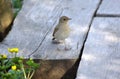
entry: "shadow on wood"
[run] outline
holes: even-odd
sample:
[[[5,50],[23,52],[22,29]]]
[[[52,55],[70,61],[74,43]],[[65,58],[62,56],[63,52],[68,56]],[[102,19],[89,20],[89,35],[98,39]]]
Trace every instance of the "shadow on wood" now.
[[[32,79],[61,79],[61,78],[66,72],[66,71],[70,69],[75,62],[77,60],[73,59],[68,59],[64,60],[36,60],[34,61],[41,64],[39,69],[35,72],[35,74]]]
[[[80,59],[77,59],[77,60],[73,66],[65,73],[61,79],[75,79],[76,78],[77,70],[79,65]]]

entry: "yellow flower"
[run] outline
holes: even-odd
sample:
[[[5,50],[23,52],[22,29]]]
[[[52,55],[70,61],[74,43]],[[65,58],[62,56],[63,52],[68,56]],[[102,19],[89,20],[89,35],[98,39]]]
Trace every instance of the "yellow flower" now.
[[[11,53],[18,53],[19,49],[17,48],[8,48],[8,51]]]
[[[15,52],[11,49],[9,48],[8,48],[8,51],[11,53]]]
[[[18,48],[14,48],[14,52],[17,53],[18,53],[19,49]]]
[[[6,59],[7,57],[8,56],[4,54],[3,56],[2,54],[2,58]]]
[[[16,65],[14,65],[10,68],[13,70],[16,70],[17,69]]]

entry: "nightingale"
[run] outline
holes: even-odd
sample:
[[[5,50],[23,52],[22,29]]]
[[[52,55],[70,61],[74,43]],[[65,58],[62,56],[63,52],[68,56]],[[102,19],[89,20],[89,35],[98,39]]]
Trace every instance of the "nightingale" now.
[[[59,43],[59,41],[63,41],[65,45],[65,49],[68,49],[66,47],[65,40],[70,34],[70,30],[72,29],[69,28],[68,21],[72,19],[66,16],[62,16],[61,18],[60,16],[59,22],[54,29],[53,33],[53,37],[52,40],[57,40]]]

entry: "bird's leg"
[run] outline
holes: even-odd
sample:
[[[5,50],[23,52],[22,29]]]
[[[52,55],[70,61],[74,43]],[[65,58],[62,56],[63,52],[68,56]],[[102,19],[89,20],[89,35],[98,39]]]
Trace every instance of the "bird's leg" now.
[[[55,39],[51,41],[53,42],[51,43],[56,44],[60,44],[60,41],[56,39]]]

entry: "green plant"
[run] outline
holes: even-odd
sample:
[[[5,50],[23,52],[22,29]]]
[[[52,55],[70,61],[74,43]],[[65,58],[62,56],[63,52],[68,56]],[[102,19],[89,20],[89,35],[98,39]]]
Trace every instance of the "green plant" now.
[[[18,57],[17,58],[17,54],[19,50],[18,48],[12,48],[7,50],[10,52],[13,56],[14,54],[14,57],[12,58],[7,58],[7,56],[5,55],[0,55],[0,79],[31,79],[34,74],[35,71],[40,65],[36,63],[31,59],[28,59],[25,63],[23,59],[24,58]]]
[[[12,0],[12,4],[14,9],[14,17],[16,17],[18,13],[21,9],[22,8],[22,4],[23,0]]]
[[[13,6],[15,8],[20,8],[21,10],[22,5],[22,1],[24,0],[12,0]]]

